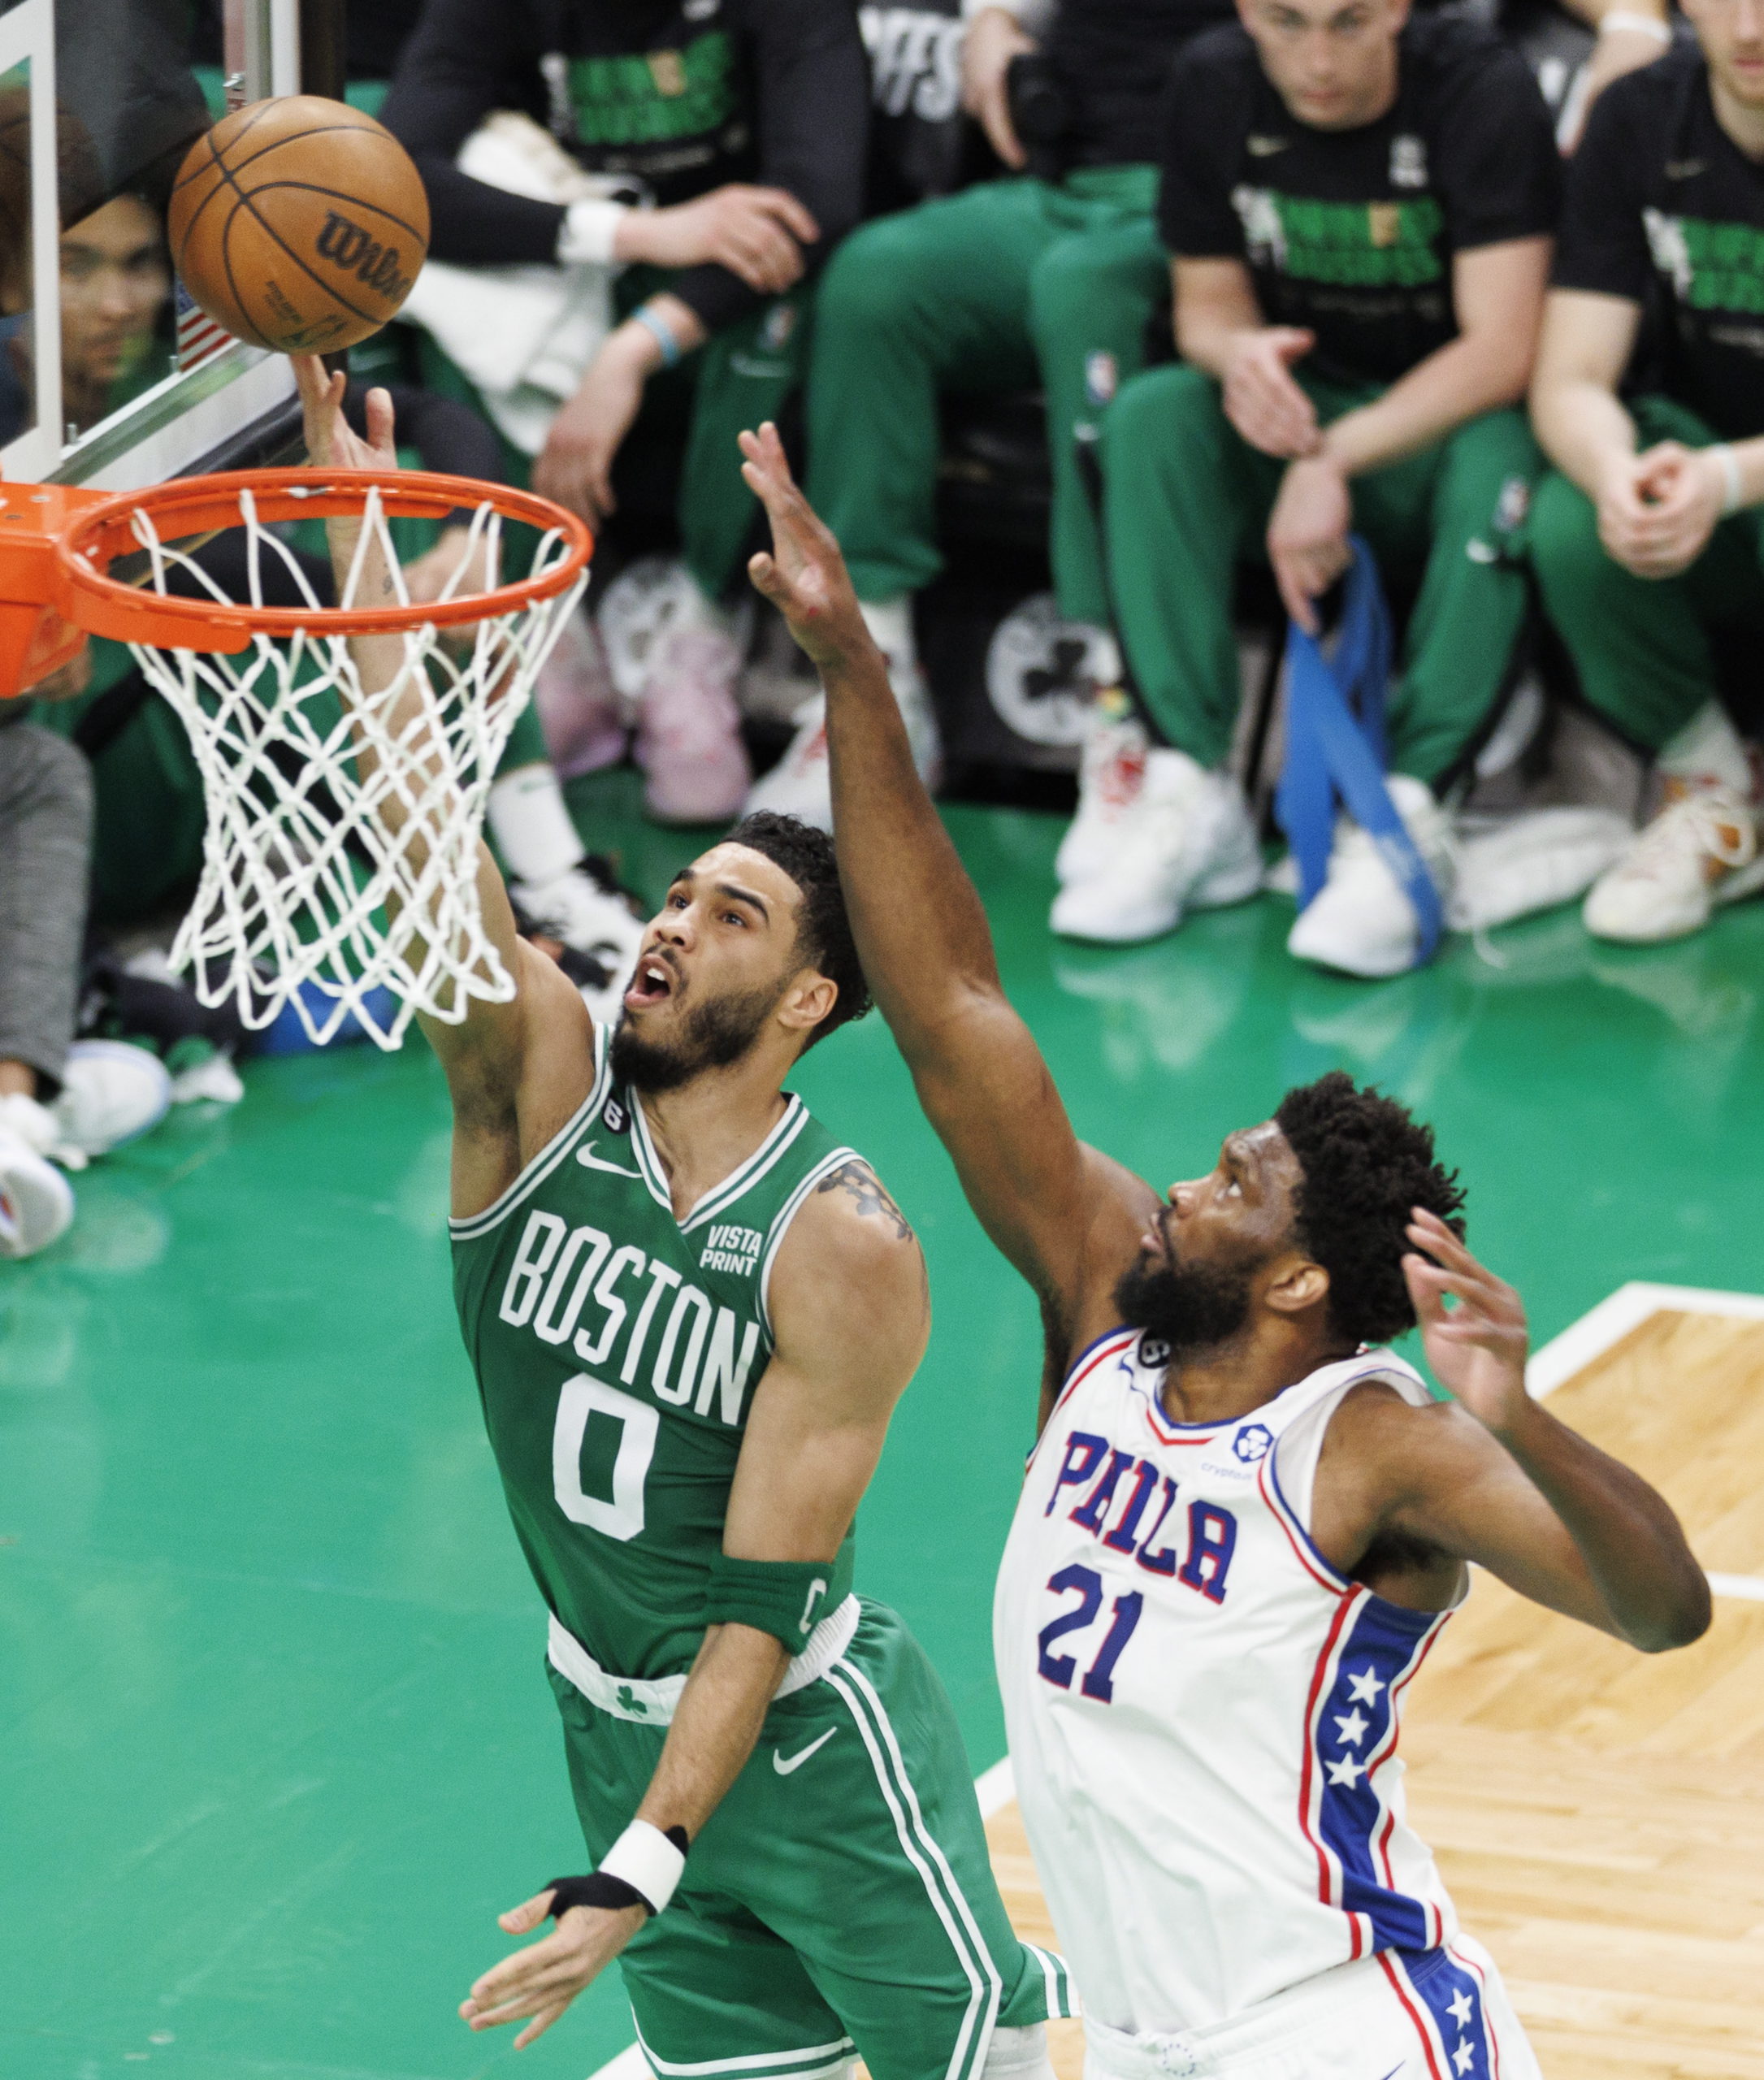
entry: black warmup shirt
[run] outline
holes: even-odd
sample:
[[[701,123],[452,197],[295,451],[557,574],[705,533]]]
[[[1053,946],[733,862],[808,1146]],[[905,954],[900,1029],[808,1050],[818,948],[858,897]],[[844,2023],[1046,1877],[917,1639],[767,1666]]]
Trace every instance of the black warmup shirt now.
[[[1643,305],[1649,317],[1632,370],[1702,416],[1724,437],[1739,440],[1764,433],[1764,167],[1746,157],[1718,125],[1711,102],[1706,65],[1699,51],[1684,47],[1614,83],[1597,101],[1571,166],[1553,280],[1557,288],[1609,294]]]
[[[1179,60],[1166,107],[1159,225],[1166,245],[1180,258],[1238,258],[1247,263],[1267,322],[1313,329],[1318,343],[1302,366],[1333,381],[1391,383],[1457,334],[1450,269],[1456,253],[1554,230],[1560,168],[1546,109],[1523,58],[1489,32],[1462,20],[1420,18],[1401,32],[1398,98],[1384,118],[1355,130],[1324,132],[1294,119],[1266,78],[1250,38],[1235,24],[1200,38]]]
[[[483,117],[497,108],[520,108],[550,128],[588,169],[640,179],[666,206],[735,180],[779,186],[796,196],[818,222],[825,252],[859,219],[869,121],[869,69],[851,0],[430,0],[400,63],[381,118],[411,152],[426,180],[432,219],[431,253],[439,259],[470,265],[553,261],[565,212],[559,206],[510,195],[462,175],[453,160]],[[765,300],[723,267],[709,264],[686,271],[671,286],[711,330],[724,326]]]
[[[1233,19],[1233,0],[1059,0],[1042,46],[1057,69],[1073,105],[1073,124],[1061,149],[1066,161],[1075,167],[1155,162],[1160,154],[1162,98],[1171,65],[1178,51],[1200,32]]]

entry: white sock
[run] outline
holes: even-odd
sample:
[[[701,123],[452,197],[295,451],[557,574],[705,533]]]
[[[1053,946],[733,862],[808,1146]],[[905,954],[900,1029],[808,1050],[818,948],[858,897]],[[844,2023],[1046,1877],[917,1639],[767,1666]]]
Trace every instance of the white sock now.
[[[1655,761],[1662,773],[1692,783],[1717,784],[1731,789],[1744,800],[1751,799],[1753,781],[1748,755],[1723,706],[1711,700],[1666,743]]]
[[[570,819],[556,772],[548,763],[520,767],[498,777],[489,791],[485,814],[495,844],[511,878],[535,886],[544,886],[580,864],[587,852]]]
[[[982,2070],[985,2080],[1055,2080],[1048,2052],[1045,2025],[1039,2023],[1025,2026],[995,2028]]]
[[[886,601],[860,602],[860,612],[873,639],[891,666],[910,667],[917,663],[911,596],[904,594]]]

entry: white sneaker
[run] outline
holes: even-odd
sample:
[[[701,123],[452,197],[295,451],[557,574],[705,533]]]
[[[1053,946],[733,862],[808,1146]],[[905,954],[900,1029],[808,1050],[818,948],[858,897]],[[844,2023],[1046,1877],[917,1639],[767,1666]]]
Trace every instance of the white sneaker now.
[[[660,636],[652,655],[635,745],[636,760],[645,773],[644,809],[652,819],[667,824],[726,823],[738,815],[752,778],[734,695],[742,663],[742,648],[730,628],[682,619]]]
[[[626,567],[608,587],[597,613],[598,628],[610,678],[631,719],[635,718],[661,643],[672,627],[692,609],[696,587],[684,565],[677,559],[655,555],[639,558]]]
[[[1188,908],[1217,907],[1246,899],[1260,886],[1262,864],[1255,834],[1241,789],[1229,772],[1207,770],[1178,749],[1159,747],[1147,752],[1142,786],[1096,872],[1061,889],[1050,912],[1051,929],[1064,936],[1108,943],[1134,943],[1172,930]]]
[[[560,779],[573,778],[619,762],[624,756],[627,739],[620,702],[600,634],[584,606],[579,606],[563,626],[547,661],[537,674],[532,697],[551,761]]]
[[[1344,815],[1338,817],[1325,884],[1295,921],[1287,941],[1289,953],[1324,967],[1368,979],[1393,976],[1412,968],[1419,948],[1419,925],[1415,911],[1374,838]],[[1410,776],[1393,773],[1386,780],[1388,792],[1446,906],[1454,890],[1450,820],[1425,784]]]
[[[1586,930],[1596,938],[1632,943],[1658,942],[1687,935],[1707,925],[1714,908],[1764,888],[1764,852],[1760,852],[1757,811],[1726,786],[1684,788],[1682,782],[1669,782],[1667,804],[1643,831],[1627,855],[1601,875],[1588,893],[1582,914]]]
[[[1143,726],[1133,714],[1114,715],[1099,701],[1094,704],[1081,753],[1077,811],[1061,842],[1055,862],[1055,876],[1062,888],[1081,882],[1104,869],[1121,839],[1144,782],[1150,741]]]
[[[1460,828],[1455,859],[1455,882],[1446,911],[1446,923],[1455,932],[1480,932],[1568,902],[1584,894],[1593,882],[1629,851],[1635,839],[1629,821],[1614,811],[1592,807],[1562,806],[1523,812]]]
[[[54,1124],[46,1109],[20,1093],[0,1100],[0,1259],[21,1259],[47,1247],[67,1230],[75,1213],[74,1194],[66,1176],[50,1162],[37,1143],[37,1129],[20,1110],[27,1106],[48,1122],[48,1133],[53,1138]],[[30,1132],[18,1131],[21,1119]]]
[[[787,815],[830,832],[833,826],[830,778],[825,726],[825,696],[819,694],[797,711],[795,732],[781,761],[753,785],[746,799],[745,812],[765,810]],[[928,689],[917,664],[889,661],[889,678],[905,724],[916,769],[928,791],[934,792],[941,782],[943,760],[940,734]]]
[[[159,1057],[140,1047],[115,1040],[86,1040],[74,1042],[63,1073],[63,1088],[51,1108],[61,1144],[88,1158],[100,1156],[148,1132],[164,1118],[172,1103],[171,1077]]]
[[[605,1022],[615,1022],[620,1001],[640,949],[644,928],[620,895],[602,887],[586,869],[579,866],[541,886],[518,882],[510,884],[510,895],[539,930],[595,963],[605,974],[605,985],[578,984],[592,1011]]]

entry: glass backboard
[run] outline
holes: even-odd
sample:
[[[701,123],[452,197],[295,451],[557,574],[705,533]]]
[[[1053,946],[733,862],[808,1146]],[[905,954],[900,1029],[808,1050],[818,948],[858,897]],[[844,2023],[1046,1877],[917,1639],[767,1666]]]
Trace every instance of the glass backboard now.
[[[183,294],[169,265],[163,228],[170,187],[188,147],[228,106],[294,91],[341,92],[330,54],[340,51],[342,0],[0,0],[0,470],[12,480],[54,480],[121,490],[259,455],[249,451],[291,416],[293,378],[288,361],[221,334]]]

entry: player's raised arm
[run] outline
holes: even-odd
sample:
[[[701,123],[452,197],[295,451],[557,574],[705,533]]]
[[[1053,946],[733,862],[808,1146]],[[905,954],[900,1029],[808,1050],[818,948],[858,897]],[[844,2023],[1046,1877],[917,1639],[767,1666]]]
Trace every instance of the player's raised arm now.
[[[502,878],[487,847],[479,843],[477,887],[485,934],[516,982],[516,995],[505,1003],[470,999],[464,1020],[456,1025],[423,1016],[418,1020],[447,1073],[455,1116],[452,1211],[462,1218],[489,1206],[579,1102],[592,1071],[587,1010],[579,994],[557,965],[519,938]],[[383,388],[368,393],[366,439],[350,429],[342,411],[347,381],[341,373],[329,376],[316,356],[294,356],[310,459],[316,467],[397,470],[392,401]],[[349,641],[366,696],[386,694],[405,667],[405,644],[399,636],[354,636]],[[371,539],[354,577],[351,597],[359,605],[397,603],[392,574]],[[345,596],[356,560],[362,522],[332,518],[326,526],[339,600]],[[405,684],[388,719],[396,729],[418,722],[422,707],[415,686]],[[392,794],[378,810],[389,831],[401,827],[400,805]]]
[[[787,1665],[847,1592],[834,1567],[882,1451],[891,1415],[924,1354],[930,1315],[923,1259],[910,1227],[868,1165],[855,1157],[824,1177],[787,1233],[770,1279],[774,1354],[753,1395],[725,1520],[722,1563],[710,1587],[708,1627],[633,1828],[661,1863],[685,1853],[749,1761]],[[477,1981],[460,2013],[476,2030],[523,2021],[517,2048],[543,2033],[644,1925],[646,1909],[609,1900],[566,1906],[553,1934],[512,1955]],[[530,1933],[554,1909],[554,1887],[549,1886],[500,1918],[509,1934]],[[566,1882],[605,1892],[605,1864],[592,1878]]]
[[[917,775],[883,661],[865,626],[836,542],[795,487],[774,427],[742,436],[746,480],[767,507],[774,547],[749,566],[755,586],[783,612],[796,640],[815,663],[825,686],[836,848],[854,933],[870,987],[906,1058],[926,1113],[955,1158],[965,1192],[990,1235],[1041,1295],[1052,1346],[1067,1346],[1095,1326],[1155,1200],[1148,1185],[1077,1141],[1045,1060],[1002,988],[983,905]]]
[[[1712,1614],[1708,1584],[1669,1503],[1643,1479],[1551,1415],[1525,1389],[1528,1324],[1518,1293],[1483,1267],[1441,1220],[1418,1209],[1409,1233],[1415,1252],[1403,1264],[1432,1369],[1456,1398],[1454,1405],[1415,1408],[1385,1396],[1350,1398],[1335,1418],[1324,1445],[1324,1471],[1335,1455],[1360,1469],[1346,1488],[1349,1508],[1362,1480],[1376,1493],[1370,1554],[1375,1562],[1383,1541],[1411,1552],[1417,1546],[1486,1566],[1521,1594],[1653,1653],[1689,1644],[1705,1632]],[[1315,1528],[1327,1551],[1333,1530],[1320,1519]],[[1320,1475],[1319,1494],[1333,1486]]]

